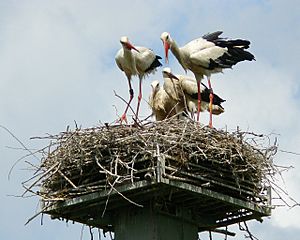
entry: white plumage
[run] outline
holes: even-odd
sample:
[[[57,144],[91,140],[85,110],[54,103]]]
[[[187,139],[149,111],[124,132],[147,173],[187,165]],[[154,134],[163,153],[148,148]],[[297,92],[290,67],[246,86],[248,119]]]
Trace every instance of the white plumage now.
[[[149,74],[154,72],[157,67],[161,66],[159,60],[162,57],[157,56],[153,51],[145,47],[136,47],[131,44],[126,36],[120,39],[122,47],[117,53],[115,57],[116,63],[119,68],[124,72],[127,78],[129,87],[130,98],[124,113],[121,118],[121,121],[127,121],[126,116],[127,111],[130,104],[133,98],[134,93],[131,84],[131,80],[132,76],[139,76],[139,88],[138,103],[136,113],[136,119],[138,118],[138,114],[141,100],[142,96],[142,79]]]
[[[166,92],[176,103],[176,113],[189,111],[193,115],[198,109],[198,92],[197,81],[193,77],[181,75],[175,75],[172,73],[170,68],[164,68],[163,71],[164,84],[164,88]],[[200,89],[201,96],[202,98],[200,111],[210,111],[209,106],[209,100],[210,90],[203,84],[201,84]],[[226,100],[221,99],[218,95],[214,94],[214,100],[212,103],[212,114],[218,115],[224,112],[224,108],[220,104]]]
[[[197,39],[193,40],[182,47],[178,47],[175,41],[171,37],[169,33],[165,32],[160,35],[164,45],[166,62],[168,62],[168,50],[170,49],[177,59],[185,71],[190,70],[194,73],[197,81],[198,93],[198,108],[200,109],[201,100],[200,87],[203,76],[206,75],[208,79],[209,88],[211,89],[210,77],[212,73],[222,72],[223,68],[230,68],[238,62],[246,60],[254,60],[254,57],[251,53],[244,50],[248,48],[251,43],[247,40],[238,39],[234,40],[230,40],[218,37],[223,33],[220,31],[209,34],[207,34]],[[210,126],[212,126],[212,119],[210,115]],[[199,111],[197,114],[197,119],[199,122]],[[210,98],[213,99],[213,95],[211,94]]]
[[[160,86],[159,81],[156,80],[151,83],[152,90],[151,94],[149,98],[149,104],[152,110],[152,112],[155,117],[156,121],[161,121],[165,119],[169,118],[175,115],[176,113],[175,109],[176,101],[173,100],[166,92],[163,87]]]

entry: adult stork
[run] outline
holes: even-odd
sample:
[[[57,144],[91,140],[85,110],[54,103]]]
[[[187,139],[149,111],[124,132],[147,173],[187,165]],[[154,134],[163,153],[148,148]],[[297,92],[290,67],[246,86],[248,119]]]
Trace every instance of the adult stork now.
[[[120,69],[124,72],[126,76],[128,81],[130,97],[124,113],[121,118],[121,122],[123,121],[127,122],[126,115],[129,107],[134,95],[134,92],[131,85],[131,80],[132,76],[139,76],[139,91],[137,109],[135,115],[137,121],[140,104],[142,97],[142,79],[149,74],[155,72],[156,68],[163,65],[158,60],[162,58],[156,55],[153,51],[145,47],[136,47],[129,42],[128,37],[124,36],[120,40],[122,47],[117,53],[115,57],[116,63]]]
[[[175,107],[176,103],[176,101],[171,98],[166,92],[163,87],[160,86],[159,81],[155,80],[151,83],[152,90],[151,94],[149,98],[149,104],[152,110],[152,112],[155,117],[156,121],[161,121],[165,119],[169,118],[175,115],[176,115]]]
[[[224,112],[224,108],[220,105],[226,100],[224,100],[214,93],[212,93],[213,95],[212,103],[210,105],[210,96],[211,92],[202,82],[200,88],[200,92],[202,101],[199,110],[198,99],[198,89],[197,82],[195,78],[183,75],[175,75],[172,73],[170,68],[164,68],[162,74],[163,72],[164,84],[164,88],[166,92],[173,100],[177,102],[176,109],[176,113],[189,111],[192,115],[196,112],[201,111],[208,111],[215,115],[218,115]]]
[[[185,71],[190,70],[194,73],[197,81],[198,93],[198,110],[200,110],[201,101],[200,87],[203,76],[207,76],[209,88],[211,92],[210,97],[210,106],[213,101],[213,94],[210,80],[211,74],[221,72],[224,68],[229,68],[241,61],[249,60],[250,61],[254,60],[254,56],[249,52],[244,49],[248,49],[251,41],[240,39],[231,40],[229,39],[221,38],[222,31],[215,31],[217,32],[210,33],[192,41],[181,47],[178,46],[175,41],[171,38],[170,33],[164,32],[160,35],[164,45],[166,62],[168,63],[168,50],[170,49],[177,59]],[[212,127],[212,110],[210,110],[210,119],[209,126]],[[199,121],[199,115],[200,111],[197,111],[197,121]]]

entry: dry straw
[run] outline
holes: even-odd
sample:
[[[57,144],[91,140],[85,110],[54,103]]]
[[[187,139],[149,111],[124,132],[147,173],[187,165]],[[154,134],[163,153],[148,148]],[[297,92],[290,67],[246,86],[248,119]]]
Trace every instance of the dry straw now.
[[[181,181],[204,187],[242,199],[258,203],[264,202],[265,188],[272,185],[273,175],[279,171],[273,164],[273,158],[277,150],[276,143],[271,143],[268,137],[238,130],[231,132],[224,130],[217,130],[202,126],[192,121],[179,121],[175,119],[165,121],[150,123],[140,126],[117,125],[96,127],[92,128],[69,130],[56,135],[46,136],[50,141],[48,151],[44,152],[41,163],[35,175],[25,187],[27,192],[33,192],[41,197],[44,202],[51,202],[70,198],[109,188],[114,188],[119,185],[145,179],[147,175],[154,176],[157,163],[157,155],[163,156],[165,163],[164,178]]]

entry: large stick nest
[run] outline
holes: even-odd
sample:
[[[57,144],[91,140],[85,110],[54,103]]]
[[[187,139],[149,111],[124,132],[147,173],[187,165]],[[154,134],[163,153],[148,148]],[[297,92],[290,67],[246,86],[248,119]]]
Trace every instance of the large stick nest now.
[[[273,157],[277,150],[276,144],[270,144],[268,137],[238,130],[230,133],[225,130],[217,130],[202,126],[192,121],[179,121],[174,119],[165,121],[147,124],[141,127],[122,125],[105,126],[83,129],[68,130],[57,135],[47,136],[51,141],[48,152],[44,154],[39,170],[40,176],[29,188],[36,186],[40,188],[37,194],[41,196],[44,201],[52,200],[61,200],[104,189],[108,186],[114,186],[144,179],[146,173],[156,174],[154,169],[157,163],[157,154],[163,156],[165,160],[165,177],[170,179],[187,182],[239,198],[256,202],[263,202],[262,193],[269,184],[272,177],[276,171],[273,165]]]

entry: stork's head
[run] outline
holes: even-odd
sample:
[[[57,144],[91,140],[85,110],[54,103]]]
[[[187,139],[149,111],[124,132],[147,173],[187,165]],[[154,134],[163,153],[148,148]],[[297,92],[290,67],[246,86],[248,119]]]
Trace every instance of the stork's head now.
[[[120,42],[124,48],[128,49],[129,50],[133,49],[137,51],[138,52],[140,51],[134,47],[129,41],[128,37],[126,36],[124,36],[120,38]]]
[[[165,51],[165,62],[168,63],[168,50],[170,49],[172,42],[172,40],[170,34],[168,32],[164,32],[160,35],[162,36],[160,37],[163,43]]]
[[[154,80],[151,84],[153,94],[154,93],[155,93],[159,90],[160,86],[160,84],[158,80]]]
[[[177,77],[172,73],[170,68],[167,67],[163,69],[162,74],[163,72],[163,77],[169,78],[173,80],[174,79],[179,80],[178,77]]]

